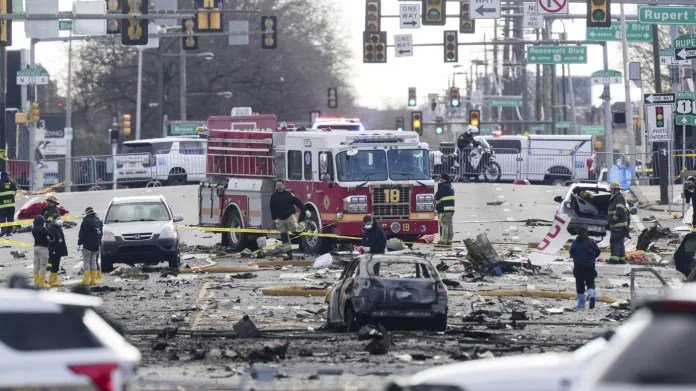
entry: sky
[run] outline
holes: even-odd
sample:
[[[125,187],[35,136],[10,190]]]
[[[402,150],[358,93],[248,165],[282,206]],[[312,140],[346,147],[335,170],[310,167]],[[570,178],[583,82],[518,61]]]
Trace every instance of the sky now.
[[[415,47],[413,57],[395,58],[393,48],[388,49],[387,64],[362,64],[362,32],[364,28],[365,7],[363,0],[331,0],[336,7],[337,23],[345,30],[352,53],[350,81],[360,105],[375,108],[406,106],[408,87],[416,87],[419,101],[425,101],[429,93],[442,93],[453,73],[453,64],[444,64],[442,46],[432,47]],[[67,79],[68,43],[38,43],[36,51],[36,61],[44,66],[49,72],[51,79],[64,86]],[[387,31],[388,43],[392,44],[394,34],[413,34],[413,43],[442,43],[444,30],[458,30],[458,18],[448,18],[447,26],[423,26],[419,29],[399,30],[399,18],[382,18],[382,30]],[[593,72],[602,69],[602,51],[600,45],[588,45],[588,64],[570,65],[570,73],[579,76],[588,76]],[[568,32],[569,39],[585,40],[585,18],[574,20],[556,20],[553,25],[553,33]],[[460,43],[466,41],[491,42],[496,21],[477,19],[476,24],[476,34],[459,34]],[[471,60],[484,59],[483,46],[459,47],[459,72],[468,71]],[[25,38],[23,23],[13,22],[13,45],[11,49],[29,48],[29,40]],[[610,69],[623,71],[623,61],[620,43],[609,43]],[[395,0],[382,0],[382,15],[398,15],[400,1]],[[612,101],[625,101],[624,85],[613,85],[611,89]],[[586,12],[586,5],[574,3],[570,5],[570,13],[578,14]],[[72,0],[59,0],[60,11],[71,11]],[[602,86],[595,86],[592,92],[596,105],[601,103],[597,98],[602,92]],[[448,2],[448,15],[456,15],[458,11],[457,3]],[[631,93],[632,101],[640,100],[640,89],[632,88]],[[626,15],[636,14],[636,6],[626,5]],[[613,15],[619,15],[619,4],[614,4],[612,10]],[[458,84],[464,85],[464,75],[457,75]],[[531,39],[533,30],[527,30],[526,38]],[[492,53],[488,52],[488,61],[492,63]],[[279,23],[282,35],[282,19]],[[536,68],[530,65],[529,70]]]

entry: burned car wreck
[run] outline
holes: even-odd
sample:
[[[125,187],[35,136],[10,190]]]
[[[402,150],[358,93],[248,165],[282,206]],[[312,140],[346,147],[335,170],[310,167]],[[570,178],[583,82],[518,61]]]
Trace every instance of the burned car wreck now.
[[[337,282],[327,293],[326,300],[328,307],[327,323],[331,326],[345,327],[350,331],[357,331],[362,325],[384,321],[410,320],[402,324],[418,324],[432,330],[445,331],[447,322],[448,294],[439,274],[430,261],[424,258],[409,255],[367,254],[353,259],[345,269]]]
[[[569,217],[568,232],[572,235],[576,235],[578,226],[586,226],[590,236],[603,237],[607,235],[608,211],[611,196],[608,184],[602,183],[573,183],[565,196],[558,196],[553,199],[560,204],[555,216],[565,215]],[[634,215],[638,213],[637,208],[633,202],[627,200],[630,213]]]

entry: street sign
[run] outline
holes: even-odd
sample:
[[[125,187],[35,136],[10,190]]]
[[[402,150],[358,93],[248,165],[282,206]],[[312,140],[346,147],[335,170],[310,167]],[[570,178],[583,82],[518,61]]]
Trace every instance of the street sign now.
[[[531,125],[531,127],[530,127],[532,131],[544,131],[545,127],[545,125],[543,124],[538,124],[536,125]]]
[[[592,85],[601,85],[622,84],[622,73],[618,71],[612,70],[601,70],[595,72],[591,74],[591,81]]]
[[[421,4],[400,4],[400,29],[419,29],[421,26]]]
[[[568,0],[537,0],[538,8],[540,14],[568,14]]]
[[[573,128],[574,126],[573,122],[571,121],[560,121],[555,123],[555,128],[558,129]]]
[[[228,21],[228,32],[236,32],[236,34],[230,34],[228,37],[228,44],[233,46],[242,45],[249,45],[249,21],[245,20],[244,21],[237,20],[233,21]]]
[[[73,128],[71,127],[68,127],[64,128],[64,135],[65,139],[69,141],[73,140]]]
[[[470,0],[470,19],[497,19],[501,17],[501,0]]]
[[[673,25],[687,25],[696,24],[696,8],[689,6],[678,7],[674,6],[641,6],[638,10],[638,22],[646,24]]]
[[[65,137],[65,133],[63,129],[52,130],[46,129],[45,132],[44,137],[47,138],[63,138]]]
[[[479,128],[479,130],[481,134],[492,134],[493,131],[497,129],[498,125],[492,125],[489,124],[485,125],[481,125]]]
[[[696,34],[683,34],[673,40],[673,46],[675,49],[688,48],[696,47]]]
[[[394,35],[395,57],[409,57],[413,56],[413,47],[412,34],[404,34],[400,35]]]
[[[602,125],[584,125],[586,126],[581,126],[581,133],[582,135],[603,136],[604,134],[604,126]]]
[[[73,22],[72,20],[59,20],[59,31],[70,31],[72,30]]]
[[[170,135],[174,136],[181,135],[193,135],[197,134],[197,128],[203,124],[198,122],[194,122],[186,121],[188,122],[181,121],[177,121],[177,123],[170,123]]]
[[[49,83],[49,76],[48,72],[44,69],[38,68],[26,68],[28,69],[19,70],[17,73],[17,85],[45,85]]]
[[[527,59],[529,64],[587,64],[587,46],[527,46]]]
[[[523,3],[523,28],[529,28],[538,29],[543,27],[543,21],[544,17],[538,13],[538,3]]]
[[[488,102],[488,106],[491,107],[523,107],[523,103],[521,99],[505,99],[505,97],[501,97],[500,99],[489,99]]]
[[[689,60],[696,59],[696,47],[691,47],[693,48],[687,48],[675,49],[676,53],[675,53],[677,61],[678,60]]]
[[[620,22],[612,22],[611,27],[590,27],[586,28],[586,40],[591,41],[622,41],[622,31]],[[652,29],[650,25],[642,24],[635,22],[627,22],[626,25],[628,42],[651,42],[653,39]]]
[[[678,125],[691,125],[693,122],[692,116],[694,113],[694,93],[691,91],[679,91],[675,93],[676,105],[675,109],[677,114],[674,122]]]
[[[170,11],[168,12],[176,13],[177,9],[177,0],[154,0],[154,6],[155,10],[159,12],[166,11],[164,12]],[[177,19],[156,19],[155,24],[159,26],[176,26],[178,23]],[[152,12],[152,10],[149,11]]]
[[[665,94],[659,93],[661,94],[644,94],[644,104],[665,103],[669,103],[671,104],[675,102],[675,94],[667,93],[663,93]]]
[[[480,90],[472,90],[471,95],[471,101],[473,105],[482,105],[483,103],[483,92]]]
[[[78,19],[74,21],[72,35],[99,36],[107,35],[107,21],[104,19]],[[73,13],[76,15],[98,15],[107,13],[107,5],[106,1],[82,0],[77,0],[72,2]]]
[[[672,108],[672,104],[657,104],[653,105],[646,105],[647,119],[648,140],[651,142],[662,142],[671,140],[673,131]]]
[[[660,49],[660,65],[689,65],[691,62],[688,60],[677,60],[675,50],[674,48],[667,48],[663,49]]]

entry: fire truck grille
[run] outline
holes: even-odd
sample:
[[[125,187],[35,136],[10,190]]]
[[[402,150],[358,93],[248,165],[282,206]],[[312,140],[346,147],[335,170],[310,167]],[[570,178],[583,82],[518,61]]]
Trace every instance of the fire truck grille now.
[[[373,215],[381,219],[408,219],[410,216],[410,208],[411,190],[407,187],[387,187],[383,188],[374,188],[372,196]]]

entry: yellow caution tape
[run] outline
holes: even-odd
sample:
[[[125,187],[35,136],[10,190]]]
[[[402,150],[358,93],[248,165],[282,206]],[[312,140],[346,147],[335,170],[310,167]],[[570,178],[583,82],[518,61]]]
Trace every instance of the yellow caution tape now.
[[[0,227],[19,226],[28,226],[33,225],[33,219],[31,220],[26,219],[28,220],[20,220],[13,222],[4,223],[0,223]],[[61,220],[70,220],[81,219],[84,217],[82,216],[71,216],[67,215],[65,216],[61,216]]]
[[[21,242],[17,241],[4,239],[0,239],[0,244],[5,244],[14,246],[25,247],[34,247],[34,245],[30,243]]]

